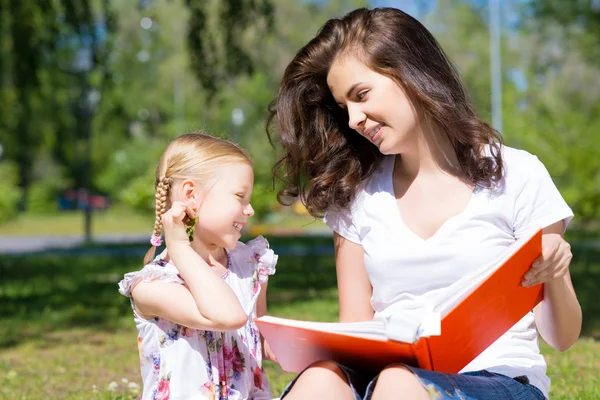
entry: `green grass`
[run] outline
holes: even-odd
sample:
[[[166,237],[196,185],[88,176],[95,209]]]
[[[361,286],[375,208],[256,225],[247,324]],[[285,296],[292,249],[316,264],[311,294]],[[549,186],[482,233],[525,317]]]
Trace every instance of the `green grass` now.
[[[130,382],[140,385],[136,333],[127,299],[117,293],[116,283],[124,273],[139,268],[140,257],[120,256],[69,257],[47,256],[5,257],[0,259],[0,399],[133,399],[136,394],[127,387]],[[584,336],[567,352],[560,354],[542,343],[542,349],[549,362],[548,374],[554,380],[551,391],[552,399],[600,399],[600,384],[597,372],[600,368],[600,344],[594,338],[599,338],[600,304],[595,299],[600,277],[600,254],[578,252],[572,269],[574,282],[584,310]],[[277,274],[271,281],[268,295],[270,314],[293,318],[328,321],[337,319],[337,307],[333,256],[281,256]],[[272,363],[265,363],[273,392],[278,394],[293,376]],[[331,243],[331,238],[271,238],[272,247],[284,244],[291,246],[323,246]],[[114,381],[115,391],[107,390]]]
[[[50,215],[19,214],[16,218],[0,225],[0,236],[71,236],[82,235],[84,231],[84,213],[78,210],[62,212]],[[92,213],[92,234],[126,233],[150,233],[153,228],[154,218],[153,214],[140,214],[123,208],[114,208],[107,211],[100,211]],[[304,231],[313,231],[327,229],[322,220],[317,220],[310,216],[294,213],[287,209],[281,212],[269,215],[263,223],[251,219],[247,229],[251,237],[260,234],[272,233],[275,228],[282,233]]]
[[[575,399],[580,400],[595,400],[600,399],[600,377],[597,372],[600,371],[600,343],[596,340],[590,337],[583,337],[570,349],[563,353],[559,353],[546,344],[542,343],[541,349],[545,356],[548,364],[548,374],[552,380],[552,384],[550,393],[552,400],[556,400],[560,399],[569,400]]]
[[[48,215],[19,214],[16,218],[0,225],[0,235],[11,236],[69,236],[82,235],[84,231],[84,213],[78,210],[61,212],[56,214]],[[151,232],[154,220],[152,215],[141,215],[127,210],[116,209],[107,211],[100,211],[92,213],[92,234],[123,233],[144,233]]]

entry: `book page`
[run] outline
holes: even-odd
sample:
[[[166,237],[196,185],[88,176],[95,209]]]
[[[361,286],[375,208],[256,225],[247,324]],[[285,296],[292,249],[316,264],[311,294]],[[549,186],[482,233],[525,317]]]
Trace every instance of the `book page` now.
[[[535,234],[535,232],[530,236],[524,237],[517,240],[506,249],[501,255],[491,262],[481,272],[471,276],[468,276],[456,282],[446,289],[436,300],[436,304],[434,308],[443,317],[455,306],[468,296],[473,290],[483,282],[497,270],[520,248]]]
[[[262,316],[259,320],[269,323],[274,323],[282,325],[290,326],[326,332],[340,333],[355,336],[386,340],[385,327],[384,323],[381,321],[370,321],[346,323],[340,322],[319,322],[303,321],[279,318],[271,316]]]

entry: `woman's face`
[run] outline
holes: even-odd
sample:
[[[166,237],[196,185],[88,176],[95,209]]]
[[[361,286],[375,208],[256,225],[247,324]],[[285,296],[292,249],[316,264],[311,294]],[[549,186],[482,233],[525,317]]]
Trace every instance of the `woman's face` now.
[[[400,154],[406,149],[406,142],[416,139],[417,118],[410,101],[400,86],[393,80],[370,69],[354,56],[348,55],[336,58],[327,76],[327,82],[332,94],[339,106],[347,110],[349,118],[349,126],[377,146],[382,154]]]

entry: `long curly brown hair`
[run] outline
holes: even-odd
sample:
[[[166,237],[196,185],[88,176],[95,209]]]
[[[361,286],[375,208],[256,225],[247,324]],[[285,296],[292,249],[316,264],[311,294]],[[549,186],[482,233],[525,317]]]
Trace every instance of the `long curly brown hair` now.
[[[266,128],[270,143],[274,144],[271,131],[279,129],[283,156],[273,167],[274,175],[283,181],[284,187],[278,194],[279,203],[286,204],[299,197],[312,216],[318,217],[331,208],[346,208],[362,183],[373,173],[384,157],[369,141],[348,127],[348,112],[337,105],[327,84],[327,74],[337,56],[355,53],[372,70],[392,79],[402,87],[413,105],[440,128],[454,148],[460,168],[468,180],[476,185],[491,187],[501,179],[503,171],[501,153],[502,138],[494,129],[477,116],[456,70],[431,33],[418,21],[402,11],[390,8],[368,9],[363,8],[351,12],[342,18],[330,19],[310,42],[302,48],[286,68],[277,96],[270,104]],[[481,151],[485,145],[489,145],[490,156]]]

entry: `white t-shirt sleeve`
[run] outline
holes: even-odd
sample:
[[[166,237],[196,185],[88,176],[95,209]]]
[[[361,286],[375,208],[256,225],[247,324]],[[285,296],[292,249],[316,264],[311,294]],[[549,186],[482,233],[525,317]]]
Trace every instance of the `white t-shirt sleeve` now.
[[[353,218],[353,214],[349,206],[348,209],[338,210],[328,210],[325,214],[324,221],[332,230],[351,242],[361,244],[359,234]]]
[[[564,200],[556,187],[543,163],[535,156],[529,155],[517,170],[511,173],[519,175],[520,183],[515,199],[514,218],[514,236],[519,238],[532,232],[537,229],[547,227],[563,219],[565,230],[573,216],[573,212]]]

